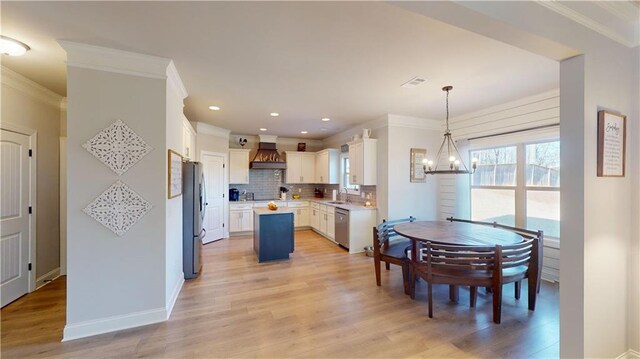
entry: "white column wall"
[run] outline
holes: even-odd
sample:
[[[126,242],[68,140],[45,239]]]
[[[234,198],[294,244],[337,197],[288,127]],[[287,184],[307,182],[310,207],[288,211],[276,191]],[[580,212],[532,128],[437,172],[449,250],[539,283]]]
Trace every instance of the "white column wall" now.
[[[67,239],[67,321],[64,333],[64,341],[163,321],[167,319],[182,282],[182,198],[167,200],[168,172],[168,148],[182,149],[182,100],[186,94],[171,60],[82,44],[60,41],[67,52],[68,109],[67,116],[68,152]],[[82,144],[117,120],[122,120],[154,149],[120,177],[84,149]],[[122,236],[118,236],[84,213],[82,209],[119,179],[154,206]],[[172,83],[167,80],[170,74]]]

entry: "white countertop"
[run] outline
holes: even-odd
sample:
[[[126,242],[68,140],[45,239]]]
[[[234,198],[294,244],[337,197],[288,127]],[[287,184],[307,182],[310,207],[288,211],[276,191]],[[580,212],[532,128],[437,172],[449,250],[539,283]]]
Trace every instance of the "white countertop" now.
[[[283,214],[281,213],[293,213],[294,209],[293,208],[285,207],[279,207],[275,210],[270,210],[269,208],[263,207],[261,208],[254,208],[253,210],[255,214],[260,215]]]
[[[329,206],[343,208],[351,211],[354,210],[374,210],[377,208],[374,206],[365,206],[360,204],[348,203],[329,203],[331,202],[335,202],[330,199],[306,198],[302,198],[298,199],[288,199],[285,201],[278,200],[274,200],[275,203],[279,205],[279,208],[287,208],[280,205],[286,202],[296,203],[297,202],[313,202]],[[269,200],[264,200],[244,201],[230,201],[229,204],[251,204],[260,203],[262,204],[270,202]],[[275,212],[273,211],[267,210],[271,212]]]

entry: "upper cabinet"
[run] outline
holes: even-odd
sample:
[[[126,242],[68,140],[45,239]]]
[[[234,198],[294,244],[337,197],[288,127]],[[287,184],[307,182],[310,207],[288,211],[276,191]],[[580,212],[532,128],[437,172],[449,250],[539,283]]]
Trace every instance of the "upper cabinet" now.
[[[315,183],[315,152],[307,152],[285,151],[287,167],[286,172],[286,183],[291,184]]]
[[[376,185],[376,179],[377,145],[377,139],[361,139],[349,143],[349,165],[350,169],[349,173],[350,177],[349,181],[351,184],[366,185]]]
[[[229,184],[249,184],[249,149],[229,149]]]
[[[340,153],[338,149],[326,149],[316,153],[315,158],[315,183],[322,184],[339,184],[339,176],[340,164],[339,159]]]
[[[186,117],[183,114],[183,143],[182,154],[186,159],[191,160],[195,160],[196,156],[196,133]]]

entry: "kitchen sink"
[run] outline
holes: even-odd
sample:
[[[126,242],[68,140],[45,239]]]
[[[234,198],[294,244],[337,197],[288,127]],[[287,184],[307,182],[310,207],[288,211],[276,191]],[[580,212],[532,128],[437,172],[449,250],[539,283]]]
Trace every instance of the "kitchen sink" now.
[[[341,201],[331,201],[327,203],[331,204],[345,204],[345,202]]]

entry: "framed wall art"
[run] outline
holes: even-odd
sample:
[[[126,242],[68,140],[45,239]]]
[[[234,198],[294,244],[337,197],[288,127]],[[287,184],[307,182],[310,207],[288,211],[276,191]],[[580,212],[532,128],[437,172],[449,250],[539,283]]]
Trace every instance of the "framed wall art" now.
[[[168,150],[168,197],[169,199],[182,195],[182,165],[183,157],[178,153],[172,150]]]
[[[626,135],[626,116],[608,111],[602,110],[598,112],[598,127],[597,150],[597,177],[625,177]]]
[[[423,161],[426,157],[426,149],[411,148],[410,161],[410,182],[424,182],[426,177],[423,167]]]

